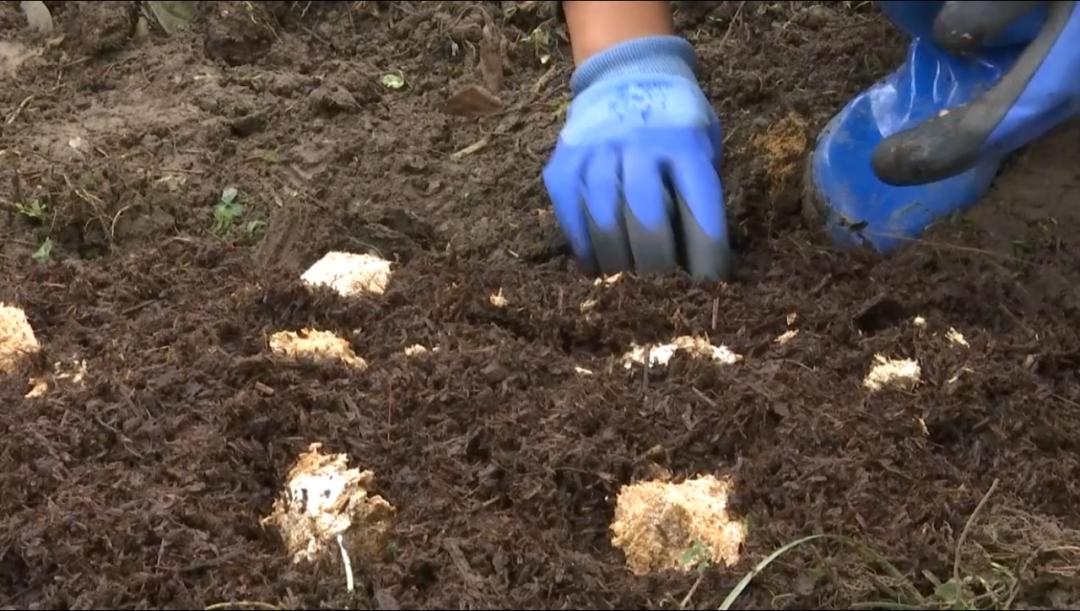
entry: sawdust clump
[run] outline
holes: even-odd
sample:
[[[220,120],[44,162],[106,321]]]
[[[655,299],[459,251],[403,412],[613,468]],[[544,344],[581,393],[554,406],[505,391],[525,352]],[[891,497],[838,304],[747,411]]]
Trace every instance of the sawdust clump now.
[[[0,304],[0,375],[14,374],[26,367],[29,360],[40,352],[40,346],[31,326],[23,310],[17,307]]]
[[[368,365],[365,360],[357,356],[345,339],[341,338],[330,332],[311,329],[304,329],[300,332],[281,331],[270,337],[270,348],[276,354],[295,359],[304,359],[320,362],[336,360],[358,370],[366,369]]]
[[[887,387],[903,389],[910,389],[919,383],[921,375],[921,368],[916,361],[909,359],[890,359],[880,355],[875,355],[875,363],[871,370],[864,380],[864,386],[873,393]]]
[[[631,350],[624,354],[621,360],[625,368],[629,369],[636,365],[643,365],[647,358],[650,366],[667,366],[676,352],[684,352],[695,358],[710,360],[726,365],[734,364],[742,360],[742,356],[735,353],[725,346],[715,346],[703,337],[681,336],[673,339],[671,343],[666,344],[642,346],[635,343],[631,345]]]
[[[807,120],[797,113],[791,112],[785,117],[770,125],[764,133],[753,138],[753,144],[763,153],[766,173],[769,179],[772,198],[779,197],[794,187],[794,179],[810,145]]]
[[[731,518],[728,512],[729,482],[706,475],[677,484],[660,481],[641,482],[623,487],[618,497],[614,521],[611,526],[613,545],[623,550],[628,568],[637,576],[668,570],[690,572],[703,561],[731,566],[737,562],[746,531],[744,524]]]

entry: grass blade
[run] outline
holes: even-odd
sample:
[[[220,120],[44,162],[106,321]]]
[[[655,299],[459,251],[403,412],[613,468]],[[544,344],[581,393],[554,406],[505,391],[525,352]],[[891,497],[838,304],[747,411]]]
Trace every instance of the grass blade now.
[[[727,596],[719,608],[719,611],[726,611],[742,593],[752,580],[770,564],[780,556],[792,549],[804,543],[817,539],[829,537],[827,535],[812,535],[794,541],[783,546],[775,551],[760,562],[740,580]]]
[[[878,609],[890,611],[897,611],[918,610],[926,608],[922,605],[913,605],[887,601],[876,601],[878,602],[858,603],[853,604],[850,608],[860,610],[874,610]]]

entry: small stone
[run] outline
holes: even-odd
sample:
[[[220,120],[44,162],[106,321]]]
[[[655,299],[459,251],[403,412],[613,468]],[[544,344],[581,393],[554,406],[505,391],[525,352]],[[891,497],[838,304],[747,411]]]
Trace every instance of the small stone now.
[[[505,380],[510,374],[506,367],[497,362],[491,362],[481,372],[489,384],[498,384]]]
[[[361,107],[356,100],[348,90],[339,85],[328,83],[319,86],[310,94],[310,101],[313,107],[317,110],[329,113],[334,113],[342,111],[355,111]]]
[[[240,137],[248,137],[264,129],[266,125],[266,119],[264,115],[260,113],[252,113],[233,120],[230,126],[232,133]]]

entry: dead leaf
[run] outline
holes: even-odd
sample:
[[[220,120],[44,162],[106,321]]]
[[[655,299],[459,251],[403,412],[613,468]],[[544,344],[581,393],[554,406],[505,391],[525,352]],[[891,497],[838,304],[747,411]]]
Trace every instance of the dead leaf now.
[[[483,37],[479,45],[479,69],[484,82],[490,91],[497,93],[501,90],[504,79],[503,49],[504,41],[499,30],[489,23],[483,27]]]
[[[482,86],[476,85],[468,85],[453,95],[447,102],[444,111],[451,115],[475,117],[488,115],[501,110],[503,105],[501,100]]]

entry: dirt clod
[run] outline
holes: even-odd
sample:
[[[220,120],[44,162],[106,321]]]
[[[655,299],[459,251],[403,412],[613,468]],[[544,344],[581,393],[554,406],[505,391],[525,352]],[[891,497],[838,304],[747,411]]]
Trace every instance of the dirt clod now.
[[[208,24],[204,44],[205,50],[208,56],[234,66],[254,63],[266,55],[274,41],[274,36],[271,16],[261,3],[230,1],[212,3],[207,18]]]
[[[79,29],[74,39],[80,42],[85,53],[93,56],[117,51],[123,48],[134,34],[135,20],[131,8],[131,3],[114,1],[91,2],[79,1],[73,2],[69,8],[77,11],[79,17],[75,23]]]

